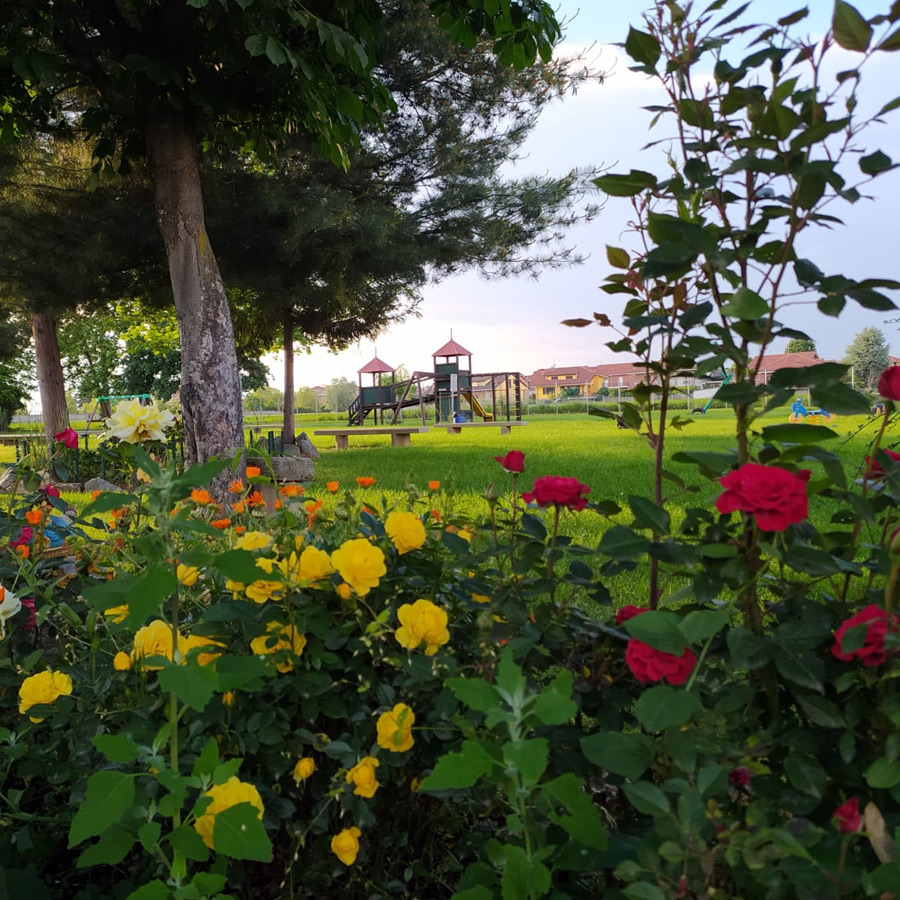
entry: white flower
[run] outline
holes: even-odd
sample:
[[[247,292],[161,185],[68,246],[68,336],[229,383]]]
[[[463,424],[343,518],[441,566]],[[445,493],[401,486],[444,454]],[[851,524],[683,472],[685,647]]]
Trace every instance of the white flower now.
[[[21,601],[9,590],[0,585],[0,639],[5,638],[5,621],[19,612],[22,606]]]
[[[171,412],[160,407],[155,401],[147,405],[143,405],[136,399],[120,401],[117,405],[114,414],[105,420],[109,430],[104,434],[105,439],[117,438],[118,440],[134,444],[146,441],[165,441],[165,431],[174,424],[175,418]]]

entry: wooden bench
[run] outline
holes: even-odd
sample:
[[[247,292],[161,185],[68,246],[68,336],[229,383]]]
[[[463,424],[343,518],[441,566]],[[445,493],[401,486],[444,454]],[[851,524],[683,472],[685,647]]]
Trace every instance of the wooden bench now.
[[[430,428],[419,426],[392,426],[390,427],[352,427],[337,429],[316,430],[313,435],[320,436],[334,436],[337,450],[348,450],[350,436],[379,435],[391,434],[391,442],[393,447],[411,447],[411,433],[427,433]]]
[[[487,421],[483,422],[447,423],[435,426],[435,428],[444,428],[448,433],[461,434],[463,429],[482,427],[500,427],[500,434],[510,434],[513,427],[529,425],[529,422],[519,421]]]

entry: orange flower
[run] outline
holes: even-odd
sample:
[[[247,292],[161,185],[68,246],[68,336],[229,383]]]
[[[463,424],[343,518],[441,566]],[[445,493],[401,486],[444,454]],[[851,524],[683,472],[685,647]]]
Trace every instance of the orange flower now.
[[[238,514],[244,513],[245,509],[245,502],[246,501],[242,500],[235,503],[231,504],[233,511]]]
[[[30,547],[26,545],[18,545],[15,549],[17,554],[21,559],[26,560],[30,557]]]
[[[193,489],[190,494],[191,500],[200,505],[205,505],[210,503],[212,499],[208,491],[204,489]]]
[[[248,478],[260,477],[261,472],[260,468],[255,466],[246,466],[246,474]]]
[[[25,517],[29,525],[36,526],[40,524],[43,518],[43,512],[39,509],[34,510],[30,510],[26,512]]]
[[[285,497],[298,497],[303,495],[305,491],[304,487],[302,485],[294,484],[285,484],[279,490],[280,494]]]
[[[374,511],[372,510],[368,507],[364,505],[363,505],[361,509],[361,511],[367,513],[371,515],[374,515]]]
[[[330,481],[326,483],[327,490],[331,493],[336,493],[339,488],[339,481]]]
[[[275,498],[274,502],[274,506],[275,510],[278,510],[282,508],[282,504],[280,499],[276,498]]]
[[[236,526],[234,529],[235,534],[240,535],[245,533],[246,531],[246,527],[244,526]]]
[[[431,491],[436,491],[440,489],[440,480],[433,480],[428,482],[428,486]]]
[[[225,518],[211,521],[210,523],[213,527],[218,529],[223,530],[227,528],[231,525],[231,519]]]
[[[305,505],[308,515],[308,527],[312,528],[319,510],[322,507],[323,503],[321,499],[308,502]]]
[[[119,508],[111,510],[111,514],[113,518],[114,525],[118,519],[125,518],[129,512],[129,508]]]
[[[230,482],[229,491],[232,493],[242,493],[244,489],[244,483],[240,480],[234,480]]]
[[[431,514],[436,522],[441,522],[441,516],[440,512],[436,509],[432,509]]]
[[[261,493],[257,490],[253,490],[246,499],[250,507],[266,506],[266,502]]]
[[[102,493],[99,489],[91,492],[91,494],[92,502],[96,501],[97,497]]]
[[[355,480],[358,485],[363,488],[368,488],[375,484],[375,478],[367,476],[358,476]]]

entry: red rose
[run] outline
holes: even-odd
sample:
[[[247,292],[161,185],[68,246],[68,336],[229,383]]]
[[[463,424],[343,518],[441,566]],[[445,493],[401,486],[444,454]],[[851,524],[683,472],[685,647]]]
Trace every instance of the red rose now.
[[[588,501],[585,495],[590,492],[590,487],[581,483],[575,478],[556,476],[546,476],[535,479],[531,492],[522,494],[523,501],[528,502],[535,502],[542,507],[553,505],[567,508],[574,511],[582,510],[586,506]]]
[[[795,473],[779,467],[748,463],[719,479],[725,490],[716,501],[716,507],[719,512],[725,514],[738,510],[753,514],[757,525],[764,531],[784,531],[790,523],[800,523],[808,515],[808,498],[806,492],[806,483],[811,474],[809,470],[801,470]]]
[[[900,367],[896,366],[889,366],[881,375],[877,387],[878,393],[886,399],[895,400],[900,400]]]
[[[638,607],[631,605],[626,605],[615,612],[615,621],[618,626],[640,614],[650,610],[647,608]]]
[[[29,526],[23,526],[20,531],[19,537],[15,540],[11,539],[8,545],[13,548],[30,544],[33,538],[33,529]]]
[[[35,598],[21,598],[22,607],[29,611],[29,618],[21,627],[22,630],[34,630],[36,623]]]
[[[887,613],[875,604],[870,604],[842,623],[835,633],[835,641],[831,649],[832,654],[841,661],[849,662],[855,657],[860,659],[865,666],[876,667],[886,662],[885,639],[887,631]],[[867,624],[863,645],[858,648],[844,653],[843,646],[843,638],[847,631]]]
[[[44,493],[48,497],[60,498],[60,494],[59,490],[55,486],[47,484],[49,485],[44,486],[39,489],[39,492]]]
[[[684,653],[680,656],[658,650],[636,639],[631,639],[626,649],[625,660],[637,680],[643,684],[665,680],[672,685],[680,685],[685,683],[694,669],[697,659],[690,649],[685,649]]]
[[[506,471],[513,473],[522,473],[524,470],[524,460],[525,456],[524,452],[517,450],[512,450],[502,457],[494,457]]]
[[[746,787],[750,784],[751,776],[749,769],[743,765],[732,770],[729,774],[728,782],[737,787]]]
[[[858,807],[858,798],[855,796],[841,805],[834,811],[833,816],[840,832],[845,834],[859,831],[861,824],[861,818]]]
[[[55,434],[55,439],[56,441],[64,444],[68,449],[76,449],[78,445],[78,435],[70,426],[61,432]]]
[[[878,462],[869,456],[865,456],[865,461],[868,467],[868,477],[873,478],[881,477],[885,474],[884,470]],[[893,462],[900,462],[900,452],[897,452],[882,448],[882,452],[886,454]]]

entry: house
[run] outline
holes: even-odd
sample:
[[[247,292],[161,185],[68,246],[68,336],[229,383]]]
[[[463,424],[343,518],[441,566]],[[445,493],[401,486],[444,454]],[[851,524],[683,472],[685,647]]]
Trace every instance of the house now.
[[[802,368],[833,361],[820,358],[815,351],[804,351],[792,353],[776,353],[766,354],[762,357],[757,357],[753,363],[754,368],[758,366],[757,384],[768,384],[771,375],[778,370]]]
[[[567,396],[594,397],[604,384],[604,378],[595,367],[587,366],[555,367],[540,369],[526,377],[529,397],[538,401],[552,400],[564,394]]]
[[[519,373],[498,373],[496,374],[473,374],[471,380],[471,390],[474,397],[483,405],[489,404],[492,408],[495,404],[505,405],[509,403],[515,403],[516,397],[525,398],[528,386],[527,379]]]

